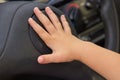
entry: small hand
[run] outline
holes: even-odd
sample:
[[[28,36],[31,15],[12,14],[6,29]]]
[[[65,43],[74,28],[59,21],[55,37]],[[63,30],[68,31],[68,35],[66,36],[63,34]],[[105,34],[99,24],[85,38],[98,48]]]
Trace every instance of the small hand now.
[[[51,63],[67,62],[71,61],[75,59],[75,50],[72,48],[76,48],[74,47],[79,44],[76,43],[80,41],[80,40],[76,38],[76,37],[72,35],[71,30],[67,21],[64,15],[61,16],[61,22],[62,22],[61,24],[59,20],[52,10],[48,7],[47,6],[45,10],[50,19],[50,20],[36,7],[35,6],[34,11],[35,15],[38,17],[39,21],[43,24],[47,31],[46,31],[37,23],[31,18],[29,18],[28,22],[41,38],[47,45],[47,46],[51,48],[53,52],[51,53],[53,54],[42,55],[38,57],[38,62],[42,64]],[[63,29],[62,27],[63,25]]]

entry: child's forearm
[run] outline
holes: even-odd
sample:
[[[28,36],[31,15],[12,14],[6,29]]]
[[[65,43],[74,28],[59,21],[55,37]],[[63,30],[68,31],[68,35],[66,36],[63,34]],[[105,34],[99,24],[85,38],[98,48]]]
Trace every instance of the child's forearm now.
[[[71,61],[76,60],[80,61],[87,65],[94,70],[102,75],[109,80],[120,80],[120,55],[116,53],[98,46],[94,44],[89,42],[81,41],[81,40],[76,38],[76,37],[72,35],[69,25],[64,15],[62,15],[60,19],[62,23],[62,25],[59,21],[59,20],[52,10],[48,7],[47,6],[45,10],[49,17],[49,18],[47,17],[36,7],[35,9],[34,7],[34,12],[35,14],[44,26],[46,30],[45,30],[37,23],[31,18],[28,19],[29,23],[31,26],[37,33],[41,38],[47,45],[49,47],[52,49],[52,53],[51,54],[41,55],[38,58],[38,62],[41,64],[54,63],[67,62]],[[62,27],[63,24],[63,29]],[[50,20],[48,19],[50,18]]]
[[[99,73],[105,77],[109,80],[120,80],[120,76],[119,78],[120,74],[120,54],[118,54],[109,50],[105,49],[94,44],[89,42],[84,42],[83,44],[84,46],[82,47],[81,42],[80,44],[82,48],[81,47],[81,51],[79,53],[80,48],[78,47],[77,48],[78,52],[76,52],[77,54],[76,58],[78,58],[76,59],[84,63],[90,67],[94,70]]]

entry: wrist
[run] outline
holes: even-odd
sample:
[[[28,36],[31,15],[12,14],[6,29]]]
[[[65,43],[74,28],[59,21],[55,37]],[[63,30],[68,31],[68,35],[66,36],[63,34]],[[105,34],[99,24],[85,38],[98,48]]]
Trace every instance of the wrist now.
[[[80,40],[76,47],[76,50],[74,54],[75,54],[75,60],[80,61],[82,61],[83,55],[87,53],[87,51],[88,53],[91,46],[91,45],[95,45],[91,42],[85,41]]]

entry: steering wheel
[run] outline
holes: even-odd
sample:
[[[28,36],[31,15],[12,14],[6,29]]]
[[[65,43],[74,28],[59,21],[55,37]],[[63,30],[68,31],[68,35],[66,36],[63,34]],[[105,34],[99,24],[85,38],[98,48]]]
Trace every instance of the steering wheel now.
[[[9,2],[0,4],[0,51],[0,79],[3,80],[24,80],[22,79],[31,80],[36,80],[34,79],[43,80],[93,80],[93,74],[90,73],[88,67],[79,62],[75,61],[67,63],[54,64],[50,64],[42,65],[37,63],[37,61],[36,61],[38,56],[43,54],[44,53],[50,53],[51,51],[45,44],[32,29],[33,28],[30,28],[27,21],[29,17],[31,17],[35,19],[38,22],[37,18],[36,17],[33,12],[33,8],[37,6],[38,7],[41,9],[44,14],[46,14],[44,10],[47,5],[37,2],[32,2],[22,1],[16,2]],[[119,27],[116,10],[114,4],[112,0],[108,0],[110,1],[105,1],[103,2],[103,6],[101,9],[101,13],[104,21],[106,25],[107,32],[106,35],[107,39],[106,39],[108,47],[109,49],[117,51],[118,50],[119,36],[117,32],[118,30],[119,32]],[[58,17],[63,14],[61,11],[54,7],[50,6],[53,11],[55,12]],[[77,35],[77,34],[74,27],[72,25],[71,21],[68,19],[67,19],[69,23],[72,30],[73,35]],[[96,77],[100,80],[104,79],[95,74],[95,78]],[[106,11],[109,12],[106,16]],[[39,23],[39,24],[43,25],[40,22]],[[109,28],[109,26],[111,27],[113,28]],[[112,42],[117,42],[115,43]],[[114,14],[114,18],[113,16]]]
[[[119,43],[120,41],[119,36],[120,38],[119,33],[119,22],[118,18],[119,20],[116,4],[115,6],[115,1],[111,1],[109,2],[104,0],[100,1],[102,0],[80,0],[82,1],[78,1],[78,4],[74,3],[73,4],[74,0],[73,2],[68,4],[62,7],[64,8],[60,9],[67,15],[74,25],[75,30],[76,29],[78,37],[84,40],[83,38],[86,38],[84,39],[92,42],[95,43],[99,42],[100,39],[105,38],[104,46],[103,44],[102,47],[104,47],[114,51],[119,52]],[[84,3],[83,10],[84,8],[84,12],[81,8],[82,6],[79,7],[79,5],[83,5]],[[103,33],[99,33],[101,29],[104,29]],[[100,36],[96,35],[94,34],[101,34]],[[85,10],[89,11],[85,13]],[[87,19],[84,19],[82,18],[86,18]],[[96,37],[94,38],[91,37]],[[85,17],[83,16],[85,15]],[[86,14],[87,13],[87,16]]]

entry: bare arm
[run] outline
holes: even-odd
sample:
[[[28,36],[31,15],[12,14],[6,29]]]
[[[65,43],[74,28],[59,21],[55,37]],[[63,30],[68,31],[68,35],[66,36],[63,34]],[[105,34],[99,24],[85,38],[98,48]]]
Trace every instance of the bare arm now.
[[[81,61],[86,64],[94,70],[103,76],[108,80],[120,80],[120,54],[118,54],[109,50],[103,48],[96,45],[92,43],[86,43],[86,47],[87,47],[86,49],[82,51],[83,52],[79,54],[78,52],[79,58],[78,56],[77,60]]]
[[[48,32],[47,32],[31,18],[29,18],[29,22],[32,27],[38,34],[48,46],[49,47],[53,50],[53,53],[51,54],[39,56],[38,61],[41,64],[54,63],[67,62],[71,61],[76,60],[80,61],[84,63],[94,70],[99,73],[107,79],[110,80],[120,80],[120,55],[116,53],[98,46],[90,42],[87,42],[80,40],[71,34],[71,29],[70,31],[69,25],[64,16],[63,14],[61,17],[62,24],[60,22],[56,16],[52,11],[52,10],[47,7],[46,9],[45,9],[48,15],[52,22],[51,24],[50,20],[37,8],[34,9],[34,12],[38,18],[43,24]],[[63,25],[63,29],[62,26],[60,26]]]

